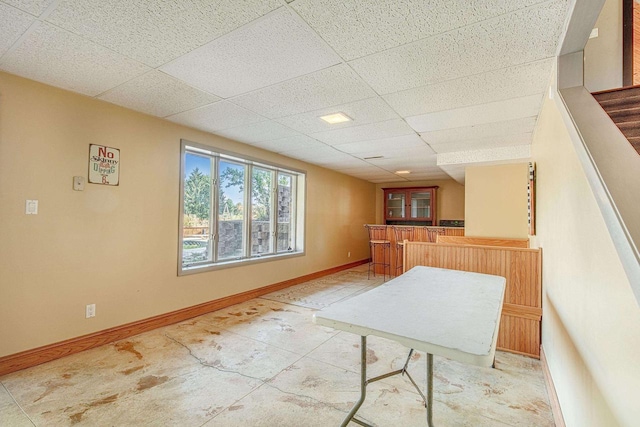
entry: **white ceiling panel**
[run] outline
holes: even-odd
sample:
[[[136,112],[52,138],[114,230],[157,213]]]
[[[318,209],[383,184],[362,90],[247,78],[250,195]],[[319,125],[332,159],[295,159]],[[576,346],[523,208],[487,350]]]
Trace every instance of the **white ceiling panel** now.
[[[440,178],[444,172],[464,183],[464,164],[519,161],[529,154],[532,133],[545,96],[570,0],[475,0],[471,1],[431,0],[143,0],[0,0],[0,70],[63,88],[235,140],[375,182],[401,182]],[[318,117],[337,112],[345,113],[352,121],[330,126]],[[399,169],[413,170],[408,176],[392,174]]]
[[[340,152],[332,147],[326,146],[311,148],[302,148],[286,151],[281,154],[295,158],[316,163],[319,161],[325,161],[329,159],[344,159],[350,155]]]
[[[304,133],[312,133],[349,127],[399,118],[398,114],[380,97],[375,97],[354,102],[329,107],[301,114],[276,119],[278,122]],[[346,114],[352,121],[336,124],[328,124],[319,117],[337,112],[341,112]]]
[[[454,142],[439,144],[433,144],[431,145],[434,151],[438,153],[443,153],[474,150],[479,150],[502,147],[514,145],[522,145],[531,144],[533,136],[533,132],[523,132],[517,134],[503,135],[485,138],[477,138],[465,140],[458,140]]]
[[[47,19],[49,22],[118,52],[153,67],[158,67],[281,6],[280,0],[221,0],[213,2],[205,0],[175,1],[156,1],[140,0],[118,1],[86,0],[60,0],[59,4]]]
[[[2,2],[13,6],[32,15],[36,16],[40,16],[51,2],[51,0],[3,0]]]
[[[37,28],[30,32],[20,45],[3,56],[0,62],[0,69],[15,74],[55,86],[87,95],[94,96],[150,70],[146,66],[68,32],[42,22]]]
[[[210,105],[167,117],[171,121],[199,129],[211,132],[215,132],[224,129],[231,128],[253,123],[264,121],[264,117],[261,116],[229,102],[225,101],[220,101]]]
[[[443,153],[437,155],[437,165],[441,167],[448,165],[464,164],[468,165],[472,164],[502,161],[515,161],[527,159],[531,158],[531,145],[521,145],[517,146],[512,146],[478,150]]]
[[[487,19],[540,2],[540,0],[514,0],[510,1],[478,0],[471,2],[444,0],[390,0],[296,0],[292,6],[346,61],[378,52]]]
[[[301,149],[311,149],[323,147],[326,147],[326,145],[308,136],[299,134],[295,136],[258,142],[252,145],[274,152],[279,153]]]
[[[232,139],[242,141],[249,144],[254,144],[263,141],[278,139],[288,137],[294,137],[300,135],[299,133],[287,127],[272,121],[265,121],[227,129],[216,132],[219,135]]]
[[[441,180],[450,179],[450,176],[440,168],[432,168],[430,172],[426,173],[412,173],[405,176],[411,179],[411,181],[428,180]]]
[[[361,141],[344,144],[340,144],[337,148],[342,151],[351,154],[356,154],[360,157],[363,157],[359,154],[376,155],[372,153],[387,151],[390,149],[398,149],[416,147],[427,147],[427,146],[424,140],[414,133],[411,134],[395,137]]]
[[[35,20],[35,18],[27,13],[7,5],[0,3],[0,59],[18,39],[31,25]]]
[[[437,166],[437,155],[426,151],[422,153],[416,153],[414,150],[397,153],[396,157],[385,157],[381,159],[366,160],[370,163],[390,171],[405,170],[409,170],[414,172],[419,171],[426,171],[432,167]]]
[[[157,116],[164,117],[207,105],[221,99],[216,96],[203,92],[159,71],[154,70],[131,80],[99,96],[100,99],[129,108]]]
[[[233,98],[232,102],[270,118],[276,118],[294,115],[351,102],[372,97],[376,95],[370,87],[363,82],[361,78],[346,65],[341,64],[284,82]]]
[[[191,52],[164,66],[162,70],[196,87],[224,98],[228,98],[338,64],[342,61],[321,39],[292,12],[285,8],[281,8],[233,32],[223,36]]]
[[[380,122],[334,130],[315,133],[311,135],[320,141],[324,142],[331,145],[337,145],[367,140],[389,138],[397,136],[416,134],[402,119],[387,120],[389,121]]]
[[[549,85],[554,59],[547,59],[502,69],[494,70],[474,75],[385,95],[383,97],[402,117],[406,117],[438,111],[446,110],[540,93],[544,92]]]
[[[418,132],[427,132],[453,128],[505,121],[509,120],[534,116],[539,112],[542,104],[543,94],[495,102],[450,110],[431,113],[407,118],[406,120],[409,125]]]
[[[342,168],[351,168],[358,167],[364,162],[361,160],[353,157],[349,155],[341,155],[343,156],[333,157],[325,160],[321,160],[317,162],[318,165],[326,167],[335,169]]]
[[[521,134],[524,132],[532,133],[536,123],[536,117],[531,117],[519,118],[511,120],[476,125],[474,126],[462,127],[422,133],[420,135],[422,139],[431,145],[438,144],[448,144],[475,139],[489,138],[488,139]]]
[[[567,3],[566,0],[556,0],[475,24],[355,60],[350,62],[355,71],[380,94],[387,94],[438,82],[552,57],[554,56],[564,20]],[[546,29],[541,33],[540,28]]]

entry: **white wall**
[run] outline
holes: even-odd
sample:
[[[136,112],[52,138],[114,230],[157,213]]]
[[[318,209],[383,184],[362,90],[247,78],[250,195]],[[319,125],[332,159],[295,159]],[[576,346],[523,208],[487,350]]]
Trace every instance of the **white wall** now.
[[[533,155],[537,170],[537,242],[543,249],[543,299],[542,342],[567,426],[583,427],[594,426],[637,426],[640,418],[640,311],[594,197],[575,152],[569,135],[554,101],[546,99],[534,136]]]
[[[606,0],[595,25],[598,30],[598,37],[589,39],[584,49],[584,86],[591,92],[622,87],[622,14],[622,0]]]

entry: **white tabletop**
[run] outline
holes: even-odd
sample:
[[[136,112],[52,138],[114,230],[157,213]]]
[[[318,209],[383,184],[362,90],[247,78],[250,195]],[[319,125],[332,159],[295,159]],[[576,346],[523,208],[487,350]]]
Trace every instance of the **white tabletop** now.
[[[474,365],[489,366],[493,363],[506,281],[505,277],[460,271],[418,266],[396,278],[372,290],[331,306],[314,314],[314,323],[364,336],[373,335],[395,340],[407,347]]]

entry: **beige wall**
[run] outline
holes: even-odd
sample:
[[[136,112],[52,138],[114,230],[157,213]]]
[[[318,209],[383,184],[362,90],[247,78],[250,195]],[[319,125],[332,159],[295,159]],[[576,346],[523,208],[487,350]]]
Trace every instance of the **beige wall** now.
[[[465,173],[465,235],[479,237],[528,238],[527,206],[528,163],[492,166],[467,167]]]
[[[534,136],[533,153],[537,168],[537,240],[543,250],[543,297],[542,342],[567,426],[572,427],[637,425],[640,415],[640,365],[637,358],[640,353],[640,311],[607,229],[554,101],[546,99]]]
[[[584,49],[584,86],[591,92],[622,87],[622,67],[623,63],[622,48],[622,0],[606,0],[595,25],[599,34],[597,38],[589,39]]]
[[[384,223],[384,195],[383,188],[422,187],[438,186],[437,193],[437,220],[445,219],[452,220],[464,220],[464,208],[465,204],[464,193],[464,186],[451,179],[449,180],[416,181],[414,182],[390,183],[376,184],[376,202],[375,206],[376,222],[380,224]]]
[[[373,184],[109,104],[5,74],[0,74],[0,357],[10,354],[190,306],[369,257],[367,235],[361,224],[375,221],[375,188]],[[177,268],[180,143],[181,138],[260,158],[307,171],[306,256],[178,277]],[[111,146],[121,150],[120,186],[114,187],[87,184],[83,192],[72,191],[72,176],[87,176],[89,143]],[[25,199],[39,199],[39,215],[25,215]],[[97,317],[85,320],[85,304],[96,303]]]

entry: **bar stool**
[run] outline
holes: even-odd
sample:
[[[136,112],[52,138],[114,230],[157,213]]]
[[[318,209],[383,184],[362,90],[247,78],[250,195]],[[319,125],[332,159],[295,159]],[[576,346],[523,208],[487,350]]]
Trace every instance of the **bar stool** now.
[[[368,268],[368,278],[369,280],[373,265],[373,274],[375,278],[376,273],[375,269],[377,265],[382,266],[383,272],[383,279],[386,280],[386,271],[389,270],[390,277],[390,254],[391,242],[387,238],[387,226],[383,225],[367,225],[364,226],[367,228],[369,236],[370,256]]]
[[[398,276],[398,270],[400,270],[400,274],[402,274],[403,264],[403,254],[404,242],[405,240],[412,241],[414,240],[415,227],[411,226],[393,226],[396,242],[396,276]]]
[[[429,228],[427,229],[428,237],[428,242],[435,243],[437,242],[437,235],[444,235],[445,233],[445,229],[443,228]]]

